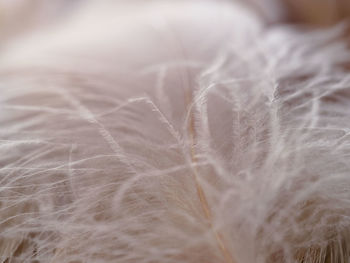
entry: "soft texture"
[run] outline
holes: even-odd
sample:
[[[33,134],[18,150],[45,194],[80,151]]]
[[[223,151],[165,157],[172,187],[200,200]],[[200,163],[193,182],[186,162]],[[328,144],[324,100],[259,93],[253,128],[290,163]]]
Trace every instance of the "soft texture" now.
[[[234,3],[205,1],[134,1],[127,3],[116,1],[87,1],[71,10],[66,18],[7,39],[1,47],[0,62],[0,262],[78,263],[87,262],[150,263],[255,263],[265,262],[342,263],[349,262],[350,238],[350,78],[345,68],[350,54],[338,39],[342,29],[338,27],[330,31],[303,31],[287,26],[269,27],[253,13]]]

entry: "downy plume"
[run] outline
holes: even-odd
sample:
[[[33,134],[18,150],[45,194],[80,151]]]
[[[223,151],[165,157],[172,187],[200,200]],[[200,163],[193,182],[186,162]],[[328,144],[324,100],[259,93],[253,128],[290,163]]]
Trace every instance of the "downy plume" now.
[[[88,1],[74,5],[63,20],[59,14],[47,25],[37,25],[11,36],[7,34],[0,52],[0,262],[77,263],[92,262],[145,263],[325,263],[349,263],[350,237],[350,77],[347,71],[349,52],[340,38],[343,25],[329,30],[308,31],[284,25],[268,26],[253,13],[236,3],[207,1],[152,1],[148,3],[144,1]]]

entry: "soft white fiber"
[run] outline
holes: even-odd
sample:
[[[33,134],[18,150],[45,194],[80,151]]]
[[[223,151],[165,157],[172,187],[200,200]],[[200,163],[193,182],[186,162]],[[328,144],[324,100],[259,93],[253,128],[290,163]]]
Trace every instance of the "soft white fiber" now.
[[[279,25],[268,27],[252,12],[237,4],[220,1],[86,1],[74,6],[67,17],[7,39],[0,49],[0,263],[73,263],[96,262],[137,263],[349,263],[350,247],[350,77],[346,68],[350,55],[340,38],[342,26],[326,31],[310,31]]]

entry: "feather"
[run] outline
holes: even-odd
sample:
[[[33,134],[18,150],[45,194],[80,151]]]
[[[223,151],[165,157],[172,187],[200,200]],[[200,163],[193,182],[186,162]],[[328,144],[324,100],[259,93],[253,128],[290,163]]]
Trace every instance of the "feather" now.
[[[339,40],[343,27],[339,26],[330,30],[307,31],[286,25],[268,26],[256,14],[237,3],[203,1],[197,2],[87,1],[76,6],[65,21],[60,20],[47,26],[38,25],[28,33],[8,38],[0,53],[0,247],[0,262],[80,263],[86,262],[155,263],[202,263],[349,262],[350,252],[350,142],[350,79],[345,67],[350,55],[345,44]]]

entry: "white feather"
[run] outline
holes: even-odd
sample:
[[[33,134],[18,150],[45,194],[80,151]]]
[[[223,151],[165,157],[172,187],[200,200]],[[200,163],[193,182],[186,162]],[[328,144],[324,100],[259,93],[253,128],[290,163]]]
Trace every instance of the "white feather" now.
[[[255,15],[237,4],[222,2],[134,2],[130,4],[120,2],[88,1],[74,11],[66,21],[60,21],[48,27],[36,27],[35,33],[8,39],[0,54],[0,262],[72,262],[169,263],[175,262],[202,263],[305,262],[348,262],[350,246],[350,139],[350,78],[344,67],[350,56],[343,43],[338,40],[339,30],[307,32],[285,26],[267,27]]]

